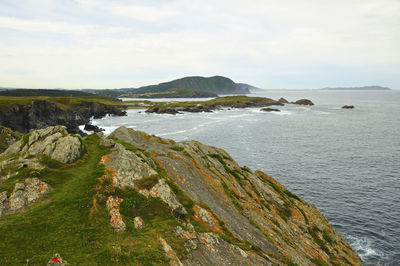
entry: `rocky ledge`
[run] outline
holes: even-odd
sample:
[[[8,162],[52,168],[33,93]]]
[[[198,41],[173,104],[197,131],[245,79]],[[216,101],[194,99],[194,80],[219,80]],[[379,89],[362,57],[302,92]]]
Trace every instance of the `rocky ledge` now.
[[[52,183],[33,177],[22,182],[11,176],[5,183],[14,188],[10,196],[0,190],[0,209],[12,217],[10,202],[17,198],[20,207],[31,203],[44,204],[25,213],[24,217],[0,221],[0,234],[7,234],[0,246],[0,263],[14,261],[21,247],[17,244],[21,237],[30,238],[31,225],[22,226],[38,213],[50,220],[40,221],[46,230],[36,236],[42,242],[33,241],[29,251],[23,254],[36,259],[33,263],[45,264],[51,254],[60,252],[71,264],[121,264],[222,265],[361,265],[360,259],[341,234],[331,227],[326,219],[316,208],[289,191],[274,179],[261,171],[254,172],[245,166],[241,167],[223,150],[193,141],[175,142],[123,127],[118,128],[108,138],[99,133],[80,139],[88,151],[79,162],[60,166],[65,176],[60,179],[48,175],[49,161],[43,161],[43,156],[52,156],[49,150],[55,151],[63,138],[77,138],[66,133],[63,127],[54,127],[34,132],[23,138],[28,141],[9,147],[0,157],[3,169],[13,164],[14,171],[35,168],[42,169],[40,173]],[[78,146],[63,146],[63,156],[53,157],[58,162],[70,162],[77,158],[74,152]],[[50,191],[55,203],[44,203],[38,200],[41,186],[46,187],[43,191]],[[63,215],[59,225],[53,223],[52,213],[45,215],[48,208],[54,208]],[[13,254],[1,252],[4,247],[14,245]],[[15,236],[14,230],[26,230],[23,236]],[[47,242],[53,237],[70,240]],[[84,221],[82,227],[73,223],[77,220]],[[74,172],[75,166],[86,171]],[[102,156],[95,155],[100,148]],[[23,219],[17,224],[12,224],[19,219]],[[51,245],[51,250],[42,249]],[[74,176],[70,180],[66,173]],[[33,185],[35,193],[30,192]]]

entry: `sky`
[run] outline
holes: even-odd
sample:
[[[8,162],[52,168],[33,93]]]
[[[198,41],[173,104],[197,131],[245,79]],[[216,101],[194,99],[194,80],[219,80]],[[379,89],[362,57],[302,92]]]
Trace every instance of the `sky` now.
[[[314,89],[326,87],[380,85],[400,90],[400,0],[217,0],[150,0],[142,1],[112,0],[0,0],[0,87],[52,88],[67,88],[71,89],[92,88],[100,89],[107,88],[136,87],[163,82],[186,76],[209,76],[220,75],[265,89]]]

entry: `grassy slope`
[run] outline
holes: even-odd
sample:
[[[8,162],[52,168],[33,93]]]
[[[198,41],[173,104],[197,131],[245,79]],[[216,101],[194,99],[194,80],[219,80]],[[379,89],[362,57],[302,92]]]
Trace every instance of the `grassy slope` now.
[[[79,162],[64,169],[54,169],[46,168],[41,171],[39,175],[42,180],[47,182],[55,189],[42,199],[40,203],[30,206],[22,213],[6,216],[0,219],[0,265],[18,265],[25,264],[28,258],[31,265],[44,265],[54,253],[60,253],[70,264],[74,265],[149,264],[159,264],[167,262],[163,254],[162,248],[157,239],[160,235],[165,238],[170,245],[180,253],[183,244],[171,233],[178,222],[159,199],[148,200],[134,191],[117,191],[126,201],[122,202],[121,209],[128,230],[123,234],[116,233],[109,224],[109,216],[104,204],[96,205],[97,211],[89,215],[94,203],[93,198],[96,193],[94,189],[100,177],[104,175],[104,166],[98,163],[102,155],[109,153],[107,148],[99,147],[97,136],[89,136],[84,141],[87,153]],[[133,224],[133,215],[142,215],[148,225],[140,232],[136,231]],[[152,208],[152,212],[147,211]]]

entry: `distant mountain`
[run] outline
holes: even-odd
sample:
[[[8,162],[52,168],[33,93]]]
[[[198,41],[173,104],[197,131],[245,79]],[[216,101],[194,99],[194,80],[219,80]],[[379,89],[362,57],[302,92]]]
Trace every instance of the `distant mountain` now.
[[[90,97],[96,96],[92,93],[89,93],[81,91],[72,90],[52,89],[8,89],[6,90],[0,91],[0,96],[10,96],[19,97],[40,96],[62,97],[67,97],[72,96],[77,97],[88,96],[92,96]]]
[[[256,90],[261,90],[260,88],[253,86],[249,84],[243,83],[235,83],[238,85],[243,89]]]
[[[321,90],[391,90],[391,89],[387,87],[377,86],[364,86],[362,87],[335,87],[331,88],[327,87],[328,88],[324,88]]]

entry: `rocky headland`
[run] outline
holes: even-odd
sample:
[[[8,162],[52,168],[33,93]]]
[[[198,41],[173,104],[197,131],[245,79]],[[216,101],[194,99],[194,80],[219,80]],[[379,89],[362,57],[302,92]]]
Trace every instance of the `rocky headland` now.
[[[178,102],[161,102],[155,103],[146,110],[147,113],[168,114],[177,114],[185,112],[211,112],[225,108],[265,108],[271,106],[284,106],[285,104],[308,105],[314,105],[314,103],[307,99],[301,99],[295,102],[289,103],[286,99],[282,98],[277,101],[269,98],[261,97],[233,96],[226,96],[213,99],[208,101]]]
[[[291,192],[271,177],[261,171],[253,171],[244,166],[239,166],[224,150],[193,141],[175,142],[123,127],[118,128],[107,138],[100,132],[83,138],[68,134],[65,127],[57,126],[31,132],[9,146],[0,156],[0,264],[18,265],[23,264],[41,265],[66,260],[73,265],[130,265],[134,264],[211,265],[361,265],[361,261],[341,234],[332,228],[324,216],[314,207]]]
[[[120,104],[105,103],[101,101],[91,100],[90,98],[86,99],[70,98],[50,98],[50,100],[38,100],[34,99],[25,101],[6,98],[1,98],[0,105],[0,125],[7,127],[15,131],[26,133],[33,129],[38,129],[58,125],[65,125],[69,133],[78,133],[83,135],[79,128],[79,125],[90,124],[90,117],[100,118],[106,115],[114,115],[119,116],[126,115],[125,107]],[[1,104],[5,102],[8,104]]]

